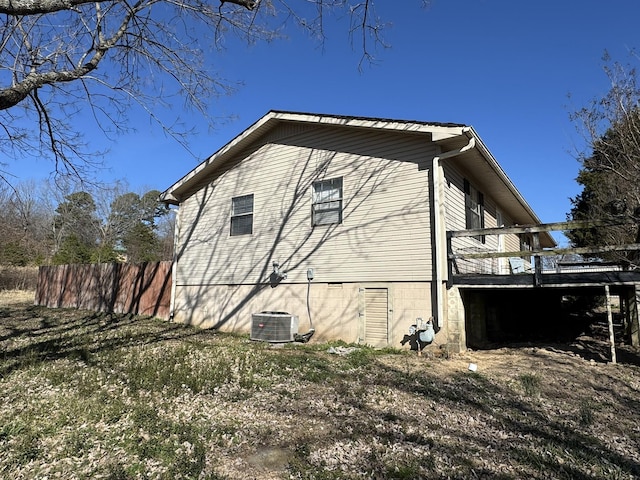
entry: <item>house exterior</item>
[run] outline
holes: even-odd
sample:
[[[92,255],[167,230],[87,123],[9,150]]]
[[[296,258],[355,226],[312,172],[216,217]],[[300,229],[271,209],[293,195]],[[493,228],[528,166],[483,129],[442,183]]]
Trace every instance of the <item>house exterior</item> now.
[[[473,128],[466,125],[271,111],[161,194],[161,200],[178,207],[177,212],[171,312],[174,321],[227,331],[250,332],[252,314],[267,311],[287,312],[298,316],[300,332],[315,328],[315,339],[337,339],[376,346],[398,346],[416,320],[433,318],[437,332],[434,343],[458,351],[465,348],[464,309],[459,293],[447,287],[446,230],[540,223],[538,218],[493,157]],[[469,249],[519,250],[521,241],[516,236],[467,239]],[[497,261],[489,268],[509,268]],[[499,242],[503,245],[488,245],[483,242]]]

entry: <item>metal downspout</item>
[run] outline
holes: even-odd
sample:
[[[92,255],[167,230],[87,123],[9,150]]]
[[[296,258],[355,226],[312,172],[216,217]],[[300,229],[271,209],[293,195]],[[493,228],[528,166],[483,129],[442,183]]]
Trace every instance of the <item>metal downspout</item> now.
[[[173,248],[172,269],[171,273],[172,279],[170,302],[169,320],[171,321],[174,319],[176,291],[178,256],[178,243],[180,227],[180,215],[181,209],[179,204],[178,207],[175,211],[176,213],[174,231]]]
[[[470,135],[471,128],[465,127],[462,131],[469,139],[468,143],[464,146],[458,149],[445,152],[443,154],[433,157],[432,163],[433,193],[434,204],[433,209],[435,217],[434,228],[436,261],[435,266],[436,302],[436,313],[435,324],[441,329],[444,316],[444,305],[442,285],[446,279],[444,273],[447,260],[446,255],[447,244],[446,241],[446,230],[444,224],[444,215],[440,215],[443,202],[441,198],[441,188],[442,184],[440,172],[441,161],[447,159],[457,156],[469,150],[473,149],[476,145],[476,141],[474,136]]]

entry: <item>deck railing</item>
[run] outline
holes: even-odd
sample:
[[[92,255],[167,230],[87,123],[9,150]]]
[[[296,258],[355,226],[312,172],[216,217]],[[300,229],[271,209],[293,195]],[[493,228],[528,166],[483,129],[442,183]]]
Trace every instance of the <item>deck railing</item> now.
[[[540,240],[540,235],[554,231],[565,231],[624,224],[629,222],[598,221],[578,222],[573,221],[535,225],[502,227],[452,231],[447,231],[447,251],[449,278],[459,275],[487,274],[496,275],[531,274],[536,278],[548,272],[555,273],[570,272],[619,271],[629,267],[621,262],[585,261],[563,262],[563,258],[580,259],[584,257],[595,258],[604,253],[640,251],[640,243],[591,247],[542,248]],[[528,248],[514,251],[498,251],[496,247],[488,247],[501,243],[487,241],[488,237],[514,235],[521,237],[525,236],[529,239]],[[469,242],[463,239],[473,238],[485,238],[485,242],[474,247],[469,247]]]

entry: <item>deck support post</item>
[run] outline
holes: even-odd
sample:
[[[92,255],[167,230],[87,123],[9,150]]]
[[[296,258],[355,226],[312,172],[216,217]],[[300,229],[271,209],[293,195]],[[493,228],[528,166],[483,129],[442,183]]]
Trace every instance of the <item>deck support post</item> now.
[[[460,291],[456,286],[446,290],[447,305],[446,317],[447,339],[447,348],[450,353],[459,353],[466,350],[466,333],[465,310]]]
[[[640,346],[640,284],[635,283],[633,286],[627,296],[627,303],[626,301],[627,308],[625,313],[626,317],[627,331],[626,333],[632,346]]]
[[[610,292],[609,285],[605,285],[606,304],[609,333],[611,353],[611,363],[615,364],[617,363],[615,345],[615,340],[613,324],[611,305],[611,297]]]
[[[534,286],[538,287],[542,285],[542,258],[539,256],[534,256]]]

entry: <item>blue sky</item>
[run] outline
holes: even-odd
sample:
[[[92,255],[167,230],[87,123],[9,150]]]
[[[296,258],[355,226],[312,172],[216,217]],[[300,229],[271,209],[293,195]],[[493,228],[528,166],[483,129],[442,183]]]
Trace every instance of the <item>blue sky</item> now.
[[[323,48],[294,27],[286,32],[290,38],[251,46],[230,42],[224,52],[209,52],[209,60],[227,80],[243,82],[234,95],[211,99],[210,113],[224,119],[212,133],[196,114],[181,114],[186,124],[200,131],[190,140],[196,159],[160,132],[141,114],[133,111],[131,121],[137,133],[119,137],[104,160],[107,168],[101,172],[102,180],[126,179],[133,191],[145,188],[165,189],[271,109],[457,123],[472,125],[543,222],[563,221],[570,208],[569,198],[580,191],[575,181],[579,166],[573,152],[583,144],[568,114],[609,89],[601,58],[606,49],[615,60],[629,62],[629,50],[640,46],[640,2],[636,0],[541,0],[534,2],[511,0],[433,0],[428,8],[422,8],[420,0],[376,0],[377,13],[391,24],[384,34],[390,48],[376,50],[377,63],[358,70],[360,51],[350,44],[345,22],[327,23],[327,40]],[[47,177],[52,167],[49,163],[25,161],[9,168],[22,180]],[[95,135],[92,140],[101,147],[104,142]]]

